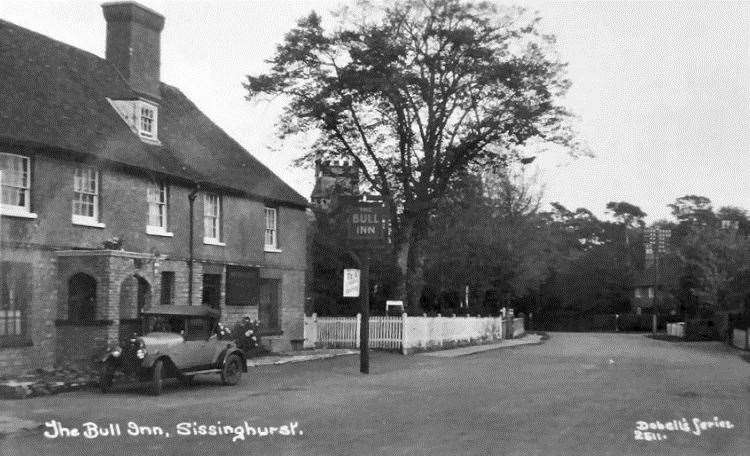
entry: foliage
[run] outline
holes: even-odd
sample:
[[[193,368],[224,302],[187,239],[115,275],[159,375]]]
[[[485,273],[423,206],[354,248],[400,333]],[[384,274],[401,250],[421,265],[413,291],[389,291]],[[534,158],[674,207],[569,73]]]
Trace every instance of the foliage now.
[[[548,142],[578,151],[582,150],[567,123],[569,115],[557,102],[570,84],[564,77],[564,66],[552,54],[553,38],[538,32],[538,18],[518,8],[502,9],[488,2],[468,3],[457,0],[412,0],[382,4],[357,3],[357,13],[341,10],[334,30],[324,31],[320,15],[313,13],[299,21],[277,48],[268,73],[247,78],[248,98],[283,95],[289,102],[280,124],[282,137],[308,131],[318,135],[313,149],[301,162],[321,157],[350,157],[358,167],[368,187],[382,195],[388,209],[395,257],[402,272],[404,293],[415,311],[423,258],[420,247],[439,204],[461,177],[472,167],[499,168],[519,156],[518,147],[530,141]]]
[[[248,352],[259,347],[260,345],[260,333],[259,335],[260,323],[256,320],[248,317],[244,317],[241,321],[237,322],[233,328],[229,333],[232,338],[236,343],[238,347],[247,353]]]
[[[217,335],[220,340],[233,340],[233,337],[232,332],[230,328],[221,323],[218,323],[217,328]]]
[[[647,214],[642,211],[639,207],[623,201],[619,202],[609,202],[606,206],[607,210],[611,212],[616,219],[627,228],[634,228],[638,227],[642,228],[646,225],[643,219]]]
[[[519,185],[516,181],[520,176],[508,172],[496,173],[487,172],[480,178],[466,175],[460,185],[454,186],[451,198],[446,198],[435,213],[426,244],[440,247],[425,250],[425,277],[426,293],[424,305],[425,310],[460,312],[459,302],[466,286],[475,294],[470,311],[496,313],[506,297],[525,291],[524,281],[532,281],[531,265],[532,255],[523,255],[530,238],[523,228],[539,207],[539,198],[525,185]]]
[[[682,262],[682,282],[691,294],[697,298],[698,307],[692,310],[694,314],[702,310],[725,310],[739,307],[750,291],[750,287],[746,280],[750,266],[750,240],[736,229],[723,229],[719,224],[705,226],[691,226],[679,244],[679,256]]]
[[[123,245],[123,241],[121,238],[117,237],[113,237],[109,239],[102,242],[103,248],[109,250],[119,250],[121,249]]]
[[[667,205],[671,208],[673,216],[677,219],[678,223],[697,224],[705,224],[713,222],[715,218],[712,208],[710,199],[702,196],[692,195],[686,195],[676,199],[674,203]]]
[[[322,316],[328,315],[339,316],[355,315],[359,310],[359,302],[343,298],[343,285],[342,280],[344,268],[357,267],[351,251],[347,248],[345,212],[347,204],[332,204],[331,211],[315,211],[308,238],[310,242],[310,271],[308,285],[308,295],[311,301],[305,311],[309,313],[314,312]],[[384,308],[386,299],[392,299],[398,276],[398,271],[388,250],[376,250],[371,252],[369,276],[372,312],[376,313]]]
[[[485,173],[481,179],[466,177],[462,188],[454,188],[454,195],[438,213],[429,238],[429,244],[441,247],[428,251],[426,280],[429,300],[427,307],[436,311],[456,311],[468,284],[470,292],[470,311],[494,313],[502,306],[512,306],[527,311],[574,309],[590,312],[620,312],[627,308],[634,274],[633,266],[639,260],[640,234],[635,230],[629,234],[630,244],[626,242],[620,225],[598,220],[590,211],[582,208],[572,211],[555,202],[551,212],[538,212],[540,196],[531,186],[506,169],[506,173]],[[641,210],[631,204],[634,213]]]

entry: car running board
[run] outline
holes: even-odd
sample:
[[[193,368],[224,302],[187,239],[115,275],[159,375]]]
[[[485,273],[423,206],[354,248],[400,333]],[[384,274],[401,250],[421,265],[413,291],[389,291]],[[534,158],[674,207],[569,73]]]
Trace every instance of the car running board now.
[[[215,368],[214,369],[210,369],[194,371],[185,371],[181,372],[181,375],[192,375],[203,374],[216,373],[220,373],[222,369]]]

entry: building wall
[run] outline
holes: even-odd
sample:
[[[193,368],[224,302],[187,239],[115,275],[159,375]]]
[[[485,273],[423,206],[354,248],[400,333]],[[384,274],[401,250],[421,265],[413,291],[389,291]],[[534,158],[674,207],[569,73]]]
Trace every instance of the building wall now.
[[[1,248],[0,253],[1,260],[23,263],[30,263],[32,267],[32,289],[31,304],[26,313],[35,317],[27,319],[27,329],[28,343],[18,347],[0,347],[0,374],[7,372],[16,372],[51,366],[54,355],[54,330],[55,308],[48,304],[57,300],[57,290],[55,281],[48,278],[55,276],[56,260],[50,251],[5,248]]]
[[[104,241],[115,237],[122,238],[124,250],[162,254],[172,259],[187,259],[189,255],[189,195],[193,188],[174,182],[169,183],[168,229],[174,237],[165,237],[146,233],[148,206],[145,193],[150,181],[156,177],[143,172],[119,170],[102,164],[70,161],[40,151],[3,147],[4,151],[32,156],[32,181],[31,208],[38,216],[37,220],[3,216],[3,228],[0,240],[47,246],[100,249]],[[264,253],[264,203],[239,196],[222,194],[222,240],[226,247],[203,244],[203,193],[199,193],[194,205],[194,255],[197,259],[236,264],[261,265],[267,262],[275,266],[298,268],[304,265],[305,219],[304,210],[279,206],[278,220],[280,253]],[[100,192],[100,221],[106,226],[102,228],[75,225],[71,222],[74,170],[81,165],[98,167],[101,171]]]
[[[116,237],[123,239],[123,250],[148,254],[154,259],[146,276],[151,288],[151,302],[159,305],[162,271],[175,271],[175,305],[188,304],[189,210],[190,186],[169,182],[168,231],[174,233],[172,237],[146,234],[148,208],[146,190],[152,177],[145,172],[120,169],[98,163],[85,163],[100,169],[100,221],[106,226],[102,228],[74,225],[71,220],[74,170],[84,163],[57,156],[44,150],[18,149],[3,146],[3,152],[18,153],[32,157],[31,211],[37,215],[36,219],[2,216],[0,235],[0,252],[4,259],[13,257],[33,262],[34,286],[32,309],[28,312],[32,346],[26,347],[0,348],[0,374],[51,366],[56,358],[57,363],[84,363],[86,357],[75,351],[75,341],[87,333],[97,349],[105,346],[107,341],[118,337],[122,280],[137,272],[131,262],[72,257],[60,258],[60,268],[54,251],[72,249],[102,249],[104,241]],[[265,204],[241,196],[222,194],[222,246],[203,244],[203,195],[199,193],[194,206],[194,253],[192,305],[201,305],[203,272],[221,274],[221,305],[224,320],[231,323],[248,314],[257,316],[257,306],[230,310],[225,305],[225,264],[259,267],[264,273],[281,279],[281,323],[283,333],[268,339],[274,349],[290,348],[290,339],[302,338],[306,241],[306,217],[303,209],[278,207],[279,252],[264,252]],[[67,280],[77,271],[97,277],[97,300],[105,319],[114,321],[113,325],[71,326],[54,322],[67,319]]]
[[[49,278],[56,276],[56,259],[52,252],[38,249],[20,249],[4,247],[0,249],[0,260],[13,262],[28,263],[32,265],[32,292],[30,308],[27,308],[27,329],[28,343],[17,347],[0,347],[0,374],[8,372],[17,372],[52,366],[55,351],[54,344],[56,310],[54,304],[57,300],[57,282]]]

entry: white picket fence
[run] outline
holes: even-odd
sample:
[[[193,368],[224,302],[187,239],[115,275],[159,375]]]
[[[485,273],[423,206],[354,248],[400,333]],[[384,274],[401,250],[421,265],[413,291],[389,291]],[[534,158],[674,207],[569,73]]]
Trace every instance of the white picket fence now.
[[[369,318],[369,347],[375,349],[397,350],[406,353],[411,351],[454,346],[462,344],[489,342],[520,336],[525,332],[523,318],[482,317],[446,317],[408,316],[404,314],[400,316],[378,316]],[[304,318],[304,347],[353,348],[359,347],[361,320],[359,313],[356,317],[319,317],[315,314]]]

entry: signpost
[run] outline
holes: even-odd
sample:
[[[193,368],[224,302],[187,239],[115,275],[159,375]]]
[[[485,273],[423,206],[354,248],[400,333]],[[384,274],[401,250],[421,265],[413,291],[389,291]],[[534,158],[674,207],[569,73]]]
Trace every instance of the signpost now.
[[[360,372],[369,374],[369,266],[371,250],[374,246],[382,245],[385,239],[384,234],[384,222],[382,212],[382,207],[371,204],[361,203],[353,207],[348,215],[347,224],[347,237],[353,249],[358,252],[353,255],[360,265],[359,279],[360,285],[357,293],[360,298],[361,325],[360,332]],[[344,296],[348,298],[347,291],[353,291],[352,281],[355,273],[350,273],[349,286],[347,290],[347,271],[356,271],[347,268],[344,279]]]

